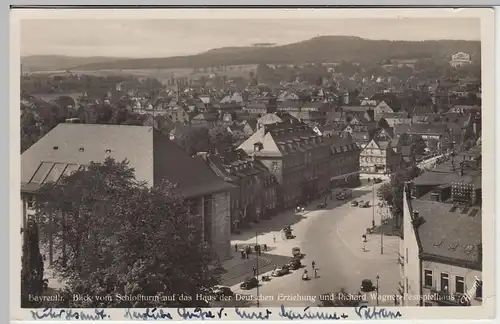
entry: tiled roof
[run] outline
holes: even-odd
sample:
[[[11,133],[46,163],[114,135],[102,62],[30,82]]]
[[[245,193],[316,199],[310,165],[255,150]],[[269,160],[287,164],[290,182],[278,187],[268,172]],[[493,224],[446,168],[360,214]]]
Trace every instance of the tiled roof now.
[[[33,177],[39,168],[58,167],[52,171],[54,179],[63,165],[88,165],[91,161],[102,162],[109,156],[121,161],[126,159],[130,162],[129,166],[135,169],[135,176],[140,181],[145,181],[150,185],[166,180],[177,184],[180,192],[186,196],[197,196],[227,190],[232,187],[211,173],[206,166],[194,160],[179,147],[158,131],[151,127],[144,126],[69,124],[62,123],[57,126],[21,155],[21,183],[28,187],[33,185]],[[44,177],[39,172],[36,177]]]
[[[456,160],[455,163],[455,170],[453,170],[450,160],[446,162],[437,166],[436,169],[426,172],[414,179],[413,181],[415,185],[438,186],[444,184],[450,184],[454,182],[462,182],[473,183],[477,189],[481,188],[481,171],[477,168],[471,168],[466,165],[463,170],[464,176],[460,175],[460,166]]]
[[[482,220],[481,209],[478,207],[455,208],[450,204],[440,202],[417,200],[411,200],[411,206],[413,211],[417,211],[424,220],[423,224],[419,226],[418,233],[423,253],[458,260],[470,262],[478,262],[481,260],[479,244],[482,245]]]
[[[277,116],[277,115],[272,113],[268,113],[257,120],[257,123],[261,125],[264,125],[277,123],[282,122],[282,119]]]

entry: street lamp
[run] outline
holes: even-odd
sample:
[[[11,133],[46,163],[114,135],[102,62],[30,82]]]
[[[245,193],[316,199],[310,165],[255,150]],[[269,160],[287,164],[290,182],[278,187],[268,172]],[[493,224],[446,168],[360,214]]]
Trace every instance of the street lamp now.
[[[377,273],[376,280],[376,303],[378,307],[379,305],[379,280],[380,278],[378,274]]]
[[[372,229],[376,228],[375,227],[375,181],[372,186]]]

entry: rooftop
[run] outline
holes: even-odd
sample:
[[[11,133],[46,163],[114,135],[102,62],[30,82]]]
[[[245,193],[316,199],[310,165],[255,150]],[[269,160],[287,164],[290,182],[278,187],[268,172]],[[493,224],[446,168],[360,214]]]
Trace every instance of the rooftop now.
[[[61,174],[66,174],[92,162],[103,162],[107,157],[111,157],[118,161],[129,160],[129,166],[135,170],[136,179],[151,185],[167,180],[177,185],[179,190],[183,195],[191,197],[223,191],[231,189],[231,185],[227,184],[214,175],[206,166],[192,158],[173,142],[152,127],[144,126],[80,124],[69,124],[61,123],[21,155],[21,188],[25,191],[36,191],[40,186],[49,181],[58,181]]]
[[[413,211],[418,211],[419,216],[424,219],[423,224],[418,227],[418,233],[423,253],[447,258],[469,262],[479,262],[481,257],[480,246],[482,242],[482,226],[481,209],[476,207],[457,207],[451,204],[430,201],[416,200],[411,200],[411,206]]]

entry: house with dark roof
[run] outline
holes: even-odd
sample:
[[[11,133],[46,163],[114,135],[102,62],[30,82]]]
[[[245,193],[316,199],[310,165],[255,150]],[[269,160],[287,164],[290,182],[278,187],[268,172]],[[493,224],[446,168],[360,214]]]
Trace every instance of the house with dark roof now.
[[[255,159],[262,162],[276,178],[279,184],[278,197],[278,208],[285,208],[294,207],[301,202],[308,201],[330,190],[332,181],[340,180],[344,183],[359,183],[359,170],[357,162],[359,158],[359,149],[350,137],[340,137],[336,136],[326,137],[318,134],[312,128],[305,124],[291,120],[292,121],[266,125],[258,130],[239,147]]]
[[[67,175],[86,166],[91,162],[102,162],[109,156],[118,161],[128,160],[130,167],[134,168],[136,179],[152,186],[166,180],[177,185],[178,192],[192,202],[194,210],[203,220],[204,228],[202,229],[204,238],[222,259],[230,254],[230,200],[229,193],[234,187],[214,175],[206,165],[192,158],[166,136],[152,127],[142,126],[75,124],[61,123],[43,137],[21,155],[21,189],[23,217],[23,222],[25,226],[28,216],[34,213],[29,204],[40,188],[47,182],[57,182],[62,175]]]
[[[202,157],[213,172],[223,180],[235,186],[235,189],[231,191],[231,227],[232,231],[236,231],[249,225],[250,222],[257,223],[263,219],[269,219],[271,215],[276,212],[276,192],[277,182],[275,178],[264,165],[263,163],[250,157],[246,152],[240,149],[214,153],[199,153],[198,156]]]
[[[433,192],[430,196],[417,198],[412,195],[412,183],[408,182],[405,186],[403,195],[404,213],[403,219],[404,237],[400,242],[399,263],[401,267],[401,278],[399,290],[401,297],[411,295],[425,297],[417,299],[402,298],[404,306],[480,306],[482,302],[482,267],[483,259],[481,202],[478,196],[474,196],[474,189],[462,183],[452,190],[450,196],[444,197],[437,192]]]

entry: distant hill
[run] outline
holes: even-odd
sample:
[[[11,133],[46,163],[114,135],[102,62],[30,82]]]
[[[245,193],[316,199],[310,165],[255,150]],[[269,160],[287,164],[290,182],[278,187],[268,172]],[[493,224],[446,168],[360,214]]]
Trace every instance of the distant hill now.
[[[125,58],[107,57],[76,57],[56,55],[37,55],[31,56],[21,57],[21,64],[23,65],[23,69],[29,71],[33,72],[40,71],[49,71],[56,70],[67,69],[74,66],[81,65],[89,64],[102,63],[113,61],[123,60]]]
[[[480,41],[448,40],[426,41],[404,41],[370,40],[357,37],[345,36],[322,36],[291,44],[271,47],[231,47],[212,50],[196,55],[159,58],[132,59],[83,64],[74,67],[74,69],[85,70],[114,69],[157,69],[206,67],[222,65],[262,64],[289,64],[321,62],[338,62],[342,61],[359,62],[377,62],[388,59],[448,58],[456,52],[464,52],[472,54],[480,53]]]

